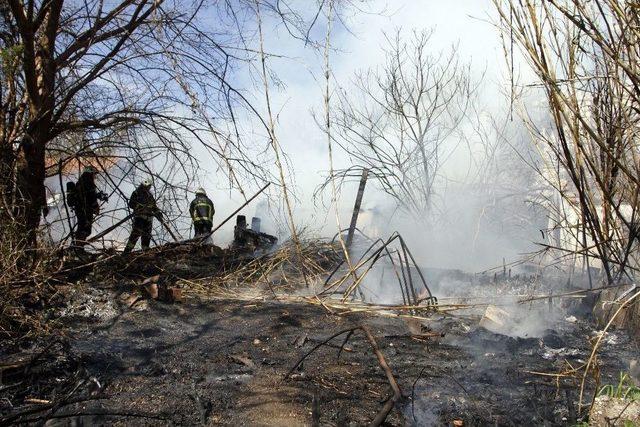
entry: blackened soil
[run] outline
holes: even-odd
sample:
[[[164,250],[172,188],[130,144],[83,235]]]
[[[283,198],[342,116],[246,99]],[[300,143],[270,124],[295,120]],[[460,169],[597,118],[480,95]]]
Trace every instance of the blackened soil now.
[[[69,352],[83,369],[82,378],[93,378],[82,388],[96,399],[56,409],[56,424],[127,425],[311,425],[315,416],[324,425],[363,425],[372,420],[392,392],[365,336],[356,331],[337,359],[342,337],[319,349],[288,379],[283,378],[298,359],[334,332],[363,323],[369,325],[398,381],[404,397],[387,419],[389,425],[450,425],[454,419],[463,419],[466,425],[567,425],[578,419],[576,381],[572,379],[555,382],[554,378],[531,374],[526,371],[557,372],[582,364],[588,356],[590,326],[586,323],[570,323],[540,338],[514,338],[492,333],[476,326],[478,319],[437,316],[426,324],[428,330],[445,333],[445,337],[419,340],[410,337],[408,326],[403,320],[361,315],[346,317],[331,316],[320,306],[262,301],[186,301],[180,305],[151,302],[144,311],[121,305],[121,313],[108,321],[74,320],[68,326]],[[620,332],[602,349],[602,382],[613,382],[619,371],[626,369],[626,358],[638,348]],[[33,397],[56,399],[56,393]]]
[[[309,305],[295,305],[269,302],[208,301],[169,305],[152,302],[146,311],[127,311],[106,325],[74,325],[73,348],[80,354],[88,371],[106,385],[105,391],[111,398],[82,405],[87,412],[148,413],[159,415],[167,420],[136,419],[136,423],[161,424],[170,422],[185,425],[303,425],[311,423],[314,398],[318,403],[316,411],[322,423],[343,424],[365,424],[372,419],[390,394],[389,387],[364,336],[354,335],[337,361],[337,348],[322,347],[286,380],[284,375],[302,355],[333,332],[359,323],[360,319],[345,319],[327,315],[324,309]],[[393,425],[403,424],[403,414],[397,409],[387,420]],[[91,423],[114,423],[118,418],[92,417]],[[343,340],[337,339],[330,345],[339,346]]]

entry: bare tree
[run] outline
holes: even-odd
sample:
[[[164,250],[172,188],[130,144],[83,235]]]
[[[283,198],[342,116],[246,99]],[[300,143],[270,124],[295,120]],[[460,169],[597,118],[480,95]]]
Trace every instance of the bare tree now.
[[[635,3],[615,0],[593,2],[581,0],[517,1],[494,0],[504,34],[517,45],[539,79],[539,85],[544,91],[554,127],[552,134],[541,132],[534,123],[529,122],[539,144],[549,162],[543,173],[550,187],[556,190],[561,202],[554,207],[559,215],[573,215],[578,220],[565,222],[564,231],[572,236],[577,246],[576,250],[557,249],[585,256],[587,267],[590,257],[601,263],[608,283],[615,282],[623,275],[638,268],[634,246],[637,230],[638,186],[640,182],[640,165],[638,157],[638,127],[640,70],[638,66],[639,9]]]
[[[336,131],[330,136],[352,159],[354,165],[346,169],[335,170],[332,177],[343,183],[346,178],[360,177],[362,168],[367,168],[383,190],[392,197],[404,211],[420,219],[432,207],[434,188],[440,169],[463,138],[456,138],[469,108],[473,105],[477,84],[471,76],[470,66],[459,59],[455,45],[449,51],[436,54],[429,51],[431,31],[414,31],[407,42],[399,29],[388,41],[384,66],[359,73],[354,80],[355,90],[341,91],[335,106],[331,124]]]
[[[3,224],[17,223],[28,245],[32,245],[45,203],[45,178],[57,173],[63,165],[81,158],[116,159],[123,175],[155,173],[158,183],[184,189],[195,173],[199,161],[191,153],[194,142],[204,146],[222,171],[226,172],[232,186],[242,189],[242,178],[271,178],[263,160],[251,154],[238,123],[238,115],[261,118],[243,91],[232,84],[231,73],[257,60],[258,55],[250,46],[250,39],[254,34],[254,1],[222,2],[163,0],[122,0],[106,3],[100,0],[9,0],[0,4],[0,51],[2,58],[0,73],[0,162]],[[305,39],[314,21],[309,22],[283,1],[260,1],[263,12],[283,22],[290,33]]]

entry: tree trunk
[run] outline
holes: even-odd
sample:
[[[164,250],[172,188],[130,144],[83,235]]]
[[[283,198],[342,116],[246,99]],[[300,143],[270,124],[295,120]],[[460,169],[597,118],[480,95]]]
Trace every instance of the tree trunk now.
[[[42,211],[46,203],[44,183],[45,175],[45,143],[42,137],[44,133],[36,130],[26,137],[21,145],[17,158],[16,195],[16,205],[14,209],[15,216],[21,229],[18,237],[26,247],[35,247],[37,232]]]
[[[13,180],[15,164],[15,156],[12,148],[10,144],[3,144],[0,148],[0,197],[3,197],[0,201],[0,211],[2,215],[0,219],[4,222],[7,218],[7,213],[6,209],[11,209],[14,184]]]

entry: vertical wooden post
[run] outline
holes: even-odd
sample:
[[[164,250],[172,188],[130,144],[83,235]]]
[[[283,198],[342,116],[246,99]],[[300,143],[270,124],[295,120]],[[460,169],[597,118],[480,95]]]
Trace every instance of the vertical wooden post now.
[[[361,205],[362,200],[365,187],[368,175],[368,169],[363,169],[358,191],[354,207],[350,225],[346,242],[346,246],[348,247],[351,245],[353,238]]]

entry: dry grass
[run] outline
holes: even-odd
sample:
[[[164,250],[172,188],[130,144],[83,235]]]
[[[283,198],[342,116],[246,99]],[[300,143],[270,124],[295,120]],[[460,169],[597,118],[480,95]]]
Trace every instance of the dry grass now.
[[[319,240],[304,240],[299,242],[299,246],[292,241],[288,241],[275,250],[252,259],[246,263],[242,263],[230,270],[223,270],[204,278],[194,280],[180,279],[185,294],[209,298],[244,298],[243,295],[255,295],[272,296],[276,295],[276,291],[285,292],[291,292],[304,283],[304,275],[310,283],[318,283],[340,259],[339,248],[336,244]]]
[[[58,247],[43,244],[38,248],[27,251],[19,238],[14,238],[8,234],[16,232],[16,228],[5,223],[0,240],[0,291],[3,295],[0,299],[0,335],[1,339],[22,338],[32,338],[41,333],[46,333],[52,331],[52,326],[43,319],[42,308],[56,297],[57,289],[52,283],[52,277],[62,269],[62,261],[58,255]]]

